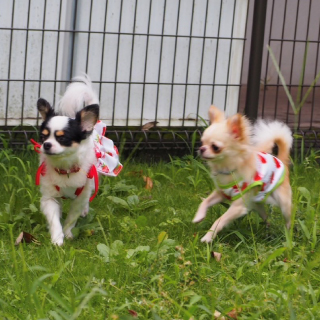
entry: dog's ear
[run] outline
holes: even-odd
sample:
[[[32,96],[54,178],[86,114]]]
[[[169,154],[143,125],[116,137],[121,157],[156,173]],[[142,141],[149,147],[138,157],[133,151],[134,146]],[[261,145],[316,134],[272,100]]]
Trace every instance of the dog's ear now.
[[[247,121],[245,117],[238,113],[238,114],[235,115],[227,119],[227,125],[229,129],[229,131],[234,138],[240,141],[244,140],[246,138],[247,128]]]
[[[94,104],[87,106],[80,111],[76,113],[76,119],[81,126],[82,130],[88,133],[91,133],[99,117],[99,105],[97,104]]]
[[[54,110],[49,103],[49,102],[42,98],[39,98],[37,102],[37,108],[41,116],[44,121],[51,117],[55,115]]]
[[[209,118],[211,123],[217,122],[221,122],[225,120],[225,117],[224,112],[223,112],[213,105],[209,108]]]

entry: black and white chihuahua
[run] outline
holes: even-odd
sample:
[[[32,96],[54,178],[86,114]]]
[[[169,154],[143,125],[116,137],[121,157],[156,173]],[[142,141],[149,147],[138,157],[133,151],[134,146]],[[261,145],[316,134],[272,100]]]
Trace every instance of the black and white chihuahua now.
[[[64,95],[60,100],[57,113],[46,100],[40,98],[37,103],[37,107],[43,120],[40,130],[41,145],[38,145],[40,156],[40,166],[37,173],[37,181],[40,185],[41,195],[41,209],[46,217],[49,227],[52,243],[61,246],[65,238],[72,238],[72,229],[80,215],[85,216],[89,210],[89,201],[93,191],[97,192],[97,183],[98,177],[95,165],[97,161],[93,133],[94,127],[99,117],[99,99],[92,87],[90,79],[86,76],[72,79],[79,82],[74,82],[69,85]],[[63,227],[60,222],[61,214],[61,198],[71,198],[72,202]]]

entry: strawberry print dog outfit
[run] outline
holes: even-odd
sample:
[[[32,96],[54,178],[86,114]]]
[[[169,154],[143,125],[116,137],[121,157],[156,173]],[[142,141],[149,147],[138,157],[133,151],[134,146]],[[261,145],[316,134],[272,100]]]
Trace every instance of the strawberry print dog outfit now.
[[[269,154],[262,152],[258,152],[256,158],[257,170],[254,177],[249,181],[244,181],[244,180],[235,182],[225,185],[220,185],[216,177],[214,177],[216,188],[220,190],[225,197],[227,199],[232,201],[240,198],[244,194],[253,188],[257,187],[258,191],[256,195],[251,199],[255,202],[260,202],[265,201],[270,194],[278,187],[280,186],[284,179],[285,171],[285,167],[283,163],[277,158]]]
[[[111,176],[116,176],[119,174],[123,167],[119,161],[119,153],[117,148],[114,144],[112,140],[105,137],[106,129],[106,124],[99,120],[94,127],[93,136],[95,146],[95,150],[97,159],[96,168],[98,172],[104,175]]]

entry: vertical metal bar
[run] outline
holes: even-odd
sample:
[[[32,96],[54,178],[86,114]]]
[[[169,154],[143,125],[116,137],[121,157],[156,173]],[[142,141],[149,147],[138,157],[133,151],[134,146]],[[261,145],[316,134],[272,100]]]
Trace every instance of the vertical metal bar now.
[[[71,79],[73,76],[73,68],[74,50],[76,34],[77,13],[77,9],[78,1],[75,1],[74,4],[74,10],[73,15],[74,13],[73,20],[73,31],[71,35],[71,40],[72,44],[71,49],[71,55],[70,53],[71,59],[69,69],[69,75],[68,80],[72,80]]]
[[[267,0],[255,0],[253,19],[253,23],[251,43],[250,54],[249,69],[247,86],[247,93],[246,100],[245,113],[249,119],[253,120],[257,118],[258,110],[260,83],[261,72],[263,51],[264,43],[264,36],[266,16]]]
[[[245,53],[245,49],[247,38],[247,31],[249,16],[249,14],[250,0],[248,0],[247,9],[246,19],[245,30],[245,39],[241,41],[243,41],[242,59],[241,72],[240,71],[241,76],[242,76],[244,64]],[[240,80],[240,84],[238,94],[238,111],[239,113],[240,102],[240,98],[242,90],[242,86],[243,86],[241,79]]]
[[[184,97],[184,101],[183,106],[184,104],[183,113],[182,122],[182,126],[184,126],[185,120],[186,103],[188,87],[189,66],[190,62],[190,55],[192,40],[193,25],[194,11],[195,0],[193,0],[192,5],[192,11],[190,29],[190,34],[188,50],[187,68],[186,77],[186,84]]]
[[[13,1],[12,4],[12,12],[11,23],[10,40],[8,65],[8,75],[7,79],[9,80],[10,79],[11,67],[11,61],[12,47],[13,29],[14,21],[15,5],[15,1]],[[6,106],[5,117],[5,126],[7,126],[8,122],[8,117],[9,101],[10,83],[10,81],[7,81],[7,86],[6,103],[5,108]]]
[[[104,50],[105,46],[106,30],[107,19],[108,5],[109,1],[107,0],[106,2],[105,13],[104,20],[104,24],[102,48],[101,64],[100,73],[99,91],[99,99],[101,105],[101,97],[102,79],[104,63]]]
[[[148,24],[147,31],[146,48],[145,55],[144,74],[143,84],[142,99],[141,113],[140,122],[140,126],[142,126],[143,115],[144,109],[145,92],[146,80],[146,74],[148,59],[149,38],[150,28],[151,15],[152,9],[152,5],[153,1],[151,0],[150,0],[149,9]]]
[[[199,79],[198,98],[197,101],[196,122],[196,128],[198,125],[199,112],[200,104],[200,99],[202,86],[201,85],[202,81],[203,65],[204,56],[206,37],[207,22],[208,12],[208,6],[209,0],[207,0],[206,3],[206,11],[204,25],[203,39],[201,40],[203,41],[202,46],[201,62]]]
[[[221,22],[222,10],[223,4],[223,0],[221,0],[220,3],[219,20],[218,24],[217,37],[216,50],[214,68],[212,84],[213,83],[212,89],[211,104],[213,103],[215,87],[216,73],[217,67],[218,53],[220,36]]]
[[[291,62],[290,75],[289,82],[287,85],[289,88],[290,95],[291,93],[292,86],[293,68],[295,53],[295,46],[296,42],[294,41],[293,42],[292,58]],[[294,40],[297,40],[296,39],[297,32],[297,28],[298,22],[297,24],[299,10],[300,4],[300,0],[298,0],[297,8],[296,13],[295,21]],[[287,112],[286,123],[290,122],[289,121],[289,110],[290,106],[289,101],[288,99],[287,106]]]
[[[310,24],[311,6],[311,1],[309,1],[309,6],[308,17],[306,21],[307,21],[307,30],[306,35],[305,50],[307,50],[309,35],[310,28]],[[301,93],[303,97],[304,86],[303,88],[304,82],[304,80],[305,74],[303,74],[302,84]],[[298,127],[300,127],[301,121],[301,112],[299,113],[298,122]],[[313,90],[314,92],[314,87]],[[307,57],[306,58],[307,60]]]
[[[162,28],[161,36],[160,53],[159,58],[158,77],[157,89],[156,100],[156,104],[155,117],[155,121],[157,121],[157,117],[159,101],[160,80],[161,74],[162,56],[163,43],[164,33],[165,20],[166,10],[166,0],[164,0],[164,7],[163,11]]]
[[[179,0],[178,4],[177,17],[176,32],[175,41],[174,54],[173,67],[172,80],[170,96],[170,102],[169,117],[169,121],[168,125],[170,128],[171,124],[172,110],[173,94],[174,88],[175,70],[176,59],[177,53],[176,55],[177,49],[178,33],[179,29],[180,15],[180,10],[181,0]]]
[[[234,0],[234,4],[233,11],[231,31],[230,48],[228,62],[228,66],[226,86],[225,95],[225,105],[227,101],[227,96],[229,84],[230,64],[231,59],[232,47],[233,41],[237,41],[238,40],[233,40],[234,28],[235,13],[236,5],[236,0]]]
[[[114,93],[113,105],[112,118],[112,126],[114,126],[115,113],[116,99],[117,84],[118,72],[119,55],[120,39],[120,35],[122,18],[122,14],[123,0],[121,0],[120,7],[120,13],[118,29],[118,38],[116,56],[116,65],[115,74]]]
[[[39,73],[39,82],[38,93],[38,97],[40,97],[41,88],[42,72],[43,54],[44,40],[44,36],[45,30],[44,32],[45,27],[46,17],[46,12],[47,0],[45,0],[44,3],[43,17],[42,30],[41,48],[40,58]],[[37,125],[38,127],[38,123],[39,117],[37,116]],[[37,115],[40,114],[37,111]]]
[[[90,47],[91,31],[91,26],[92,12],[92,8],[93,0],[91,0],[90,5],[89,23],[88,28],[88,33],[87,50],[86,67],[86,73],[88,73],[88,65],[89,61]]]
[[[276,118],[276,111],[278,107],[278,99],[280,83],[280,79],[278,76],[277,78],[276,92],[275,101],[276,101],[275,105],[275,109],[274,118]],[[284,18],[282,28],[282,32],[281,39],[284,39],[284,33],[286,21],[286,13],[285,15],[287,8],[287,0],[285,0],[284,14]],[[279,59],[279,67],[281,71],[282,61],[282,54],[284,41],[281,41]],[[268,54],[269,56],[269,51]]]
[[[62,4],[62,0],[60,0],[59,13],[58,30],[57,37],[56,54],[55,68],[54,81],[55,79],[54,84],[53,105],[55,105],[56,91],[56,87],[57,81],[56,83],[57,77],[58,68],[59,52],[60,32],[61,28],[61,22]],[[39,118],[38,116],[37,120],[37,122]]]
[[[135,0],[135,9],[134,14],[133,33],[132,38],[131,55],[130,64],[129,83],[128,94],[127,109],[126,122],[126,126],[130,125],[129,124],[129,120],[130,102],[131,87],[132,71],[132,66],[133,62],[134,46],[135,35],[136,21],[137,5],[137,1],[139,0]]]
[[[30,1],[32,0],[29,0],[28,3],[28,9],[27,16],[28,14],[27,23],[26,39],[25,44],[25,54],[24,65],[23,82],[22,99],[21,108],[22,106],[21,113],[21,125],[23,125],[24,109],[25,88],[26,82],[25,84],[26,76],[27,61],[28,53],[28,45],[29,33],[30,15]]]
[[[267,79],[269,64],[269,50],[267,53],[266,64],[265,73],[264,84],[263,82],[264,87],[262,101],[262,109],[261,115],[262,119],[264,116],[265,105],[266,91]],[[272,37],[272,28],[274,20],[274,4],[275,0],[272,1],[271,14],[271,18],[269,32],[269,39],[268,43],[271,48],[270,38]],[[281,43],[280,54],[280,61],[281,59],[282,45],[282,41]],[[285,20],[285,17],[284,18]],[[284,24],[283,25],[284,27]]]

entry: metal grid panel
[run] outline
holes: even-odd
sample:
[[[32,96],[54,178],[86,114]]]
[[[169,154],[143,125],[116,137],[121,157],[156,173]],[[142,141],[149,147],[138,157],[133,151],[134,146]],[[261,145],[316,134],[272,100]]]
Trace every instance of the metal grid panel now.
[[[265,44],[269,44],[275,55],[288,87],[294,101],[296,101],[301,76],[302,78],[302,95],[305,93],[315,77],[320,70],[320,53],[319,49],[320,41],[320,0],[289,0],[282,1],[268,0],[267,5],[265,35]],[[320,127],[320,87],[319,82],[314,87],[299,115],[296,120],[293,112],[269,54],[265,45],[263,58],[258,114],[259,117],[283,120],[293,128],[296,122],[297,127],[306,130]],[[307,47],[307,55],[305,72],[302,74],[304,54]],[[245,101],[245,95],[241,94],[241,101]],[[243,73],[243,80],[244,80],[246,72]],[[249,11],[249,20],[251,14]]]
[[[101,98],[101,116],[110,126],[139,126],[148,121],[159,121],[161,126],[199,126],[199,116],[206,117],[208,106],[213,102],[231,114],[237,111],[248,1],[198,0],[111,0],[105,1],[87,0],[2,0],[0,20],[1,51],[0,60],[0,125],[38,125],[39,121],[35,106],[38,97],[42,96],[54,104],[58,95],[63,94],[65,87],[72,77],[86,71],[91,77]]]

